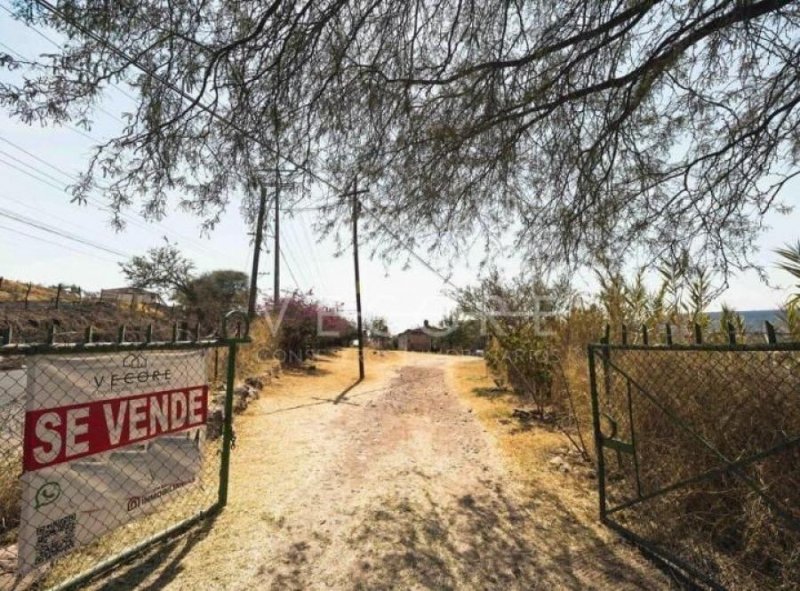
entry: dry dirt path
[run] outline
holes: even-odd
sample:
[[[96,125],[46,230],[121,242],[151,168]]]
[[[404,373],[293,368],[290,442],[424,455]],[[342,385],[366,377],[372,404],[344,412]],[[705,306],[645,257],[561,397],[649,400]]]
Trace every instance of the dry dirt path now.
[[[341,404],[331,403],[351,382],[338,366],[352,360],[350,351],[344,357],[320,362],[320,376],[286,377],[245,416],[237,419],[237,445],[233,457],[230,505],[214,524],[155,552],[144,561],[94,586],[99,589],[374,589],[665,589],[666,581],[624,544],[610,542],[560,501],[557,490],[539,491],[533,497],[517,487],[491,437],[453,389],[446,369],[459,358],[427,355],[394,356],[370,364],[372,378],[350,390]]]

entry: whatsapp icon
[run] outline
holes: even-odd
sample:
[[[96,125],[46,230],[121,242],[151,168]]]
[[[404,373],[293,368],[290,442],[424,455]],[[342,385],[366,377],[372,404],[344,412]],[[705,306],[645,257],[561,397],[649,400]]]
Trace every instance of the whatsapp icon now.
[[[38,488],[35,498],[35,508],[39,509],[44,506],[51,504],[59,498],[61,494],[61,490],[60,485],[56,482],[47,482]]]

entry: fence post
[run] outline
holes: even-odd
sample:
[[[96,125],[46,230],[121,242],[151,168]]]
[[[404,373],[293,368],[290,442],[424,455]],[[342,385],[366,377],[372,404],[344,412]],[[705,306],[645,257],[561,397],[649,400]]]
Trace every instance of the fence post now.
[[[55,309],[59,309],[60,305],[61,293],[62,293],[63,285],[59,283],[57,288],[57,292],[55,302]]]
[[[601,339],[601,343],[604,345],[603,350],[603,355],[602,359],[603,363],[604,379],[604,389],[606,402],[610,401],[611,387],[610,362],[610,326],[606,324],[605,336]]]
[[[667,322],[665,326],[666,344],[669,346],[673,345],[673,341],[671,325]]]
[[[777,338],[775,328],[773,324],[768,321],[765,321],[765,326],[767,338],[767,342],[770,344],[777,344]]]
[[[736,331],[733,323],[729,322],[727,324],[728,340],[730,345],[736,345]]]
[[[596,376],[595,355],[595,349],[592,345],[588,345],[588,356],[590,387],[590,394],[591,400],[595,450],[597,461],[598,494],[599,498],[599,511],[601,522],[606,522],[605,466],[602,434],[600,428],[600,415]]]
[[[13,338],[13,327],[9,326],[3,330],[0,334],[0,346],[6,345],[10,344]]]
[[[230,453],[233,440],[233,394],[235,383],[237,343],[231,342],[229,346],[227,371],[226,390],[223,421],[223,435],[220,470],[220,477],[218,499],[218,506],[220,509],[226,506],[228,497],[229,467],[230,461]]]
[[[25,309],[28,309],[29,305],[29,297],[32,287],[32,282],[29,282],[28,286],[27,287],[25,298]]]

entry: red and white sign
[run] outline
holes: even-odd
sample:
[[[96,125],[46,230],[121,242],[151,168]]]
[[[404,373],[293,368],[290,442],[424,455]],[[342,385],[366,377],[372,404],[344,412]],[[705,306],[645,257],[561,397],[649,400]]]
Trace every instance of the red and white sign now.
[[[21,574],[90,542],[141,515],[149,513],[182,492],[191,489],[201,470],[208,401],[205,352],[201,351],[154,351],[74,356],[44,356],[33,358],[27,372],[26,411],[24,427],[22,520],[19,537],[19,570]]]
[[[25,416],[23,468],[27,471],[54,465],[152,439],[158,436],[204,426],[207,419],[207,385],[189,388],[148,393],[122,398],[95,401],[81,404],[28,411]]]

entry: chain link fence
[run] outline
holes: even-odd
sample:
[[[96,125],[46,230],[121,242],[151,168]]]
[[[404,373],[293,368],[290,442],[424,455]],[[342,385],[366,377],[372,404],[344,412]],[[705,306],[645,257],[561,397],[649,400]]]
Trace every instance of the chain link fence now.
[[[746,345],[731,343],[724,345],[591,345],[589,355],[601,519],[697,584],[713,589],[797,589],[800,584],[800,389],[800,343]]]
[[[59,586],[78,588],[87,576],[133,555],[151,543],[174,534],[207,517],[226,504],[227,474],[232,432],[230,418],[236,347],[244,338],[208,341],[19,345],[0,346],[0,589]],[[216,392],[210,390],[214,355],[220,348],[226,351],[228,387]]]

